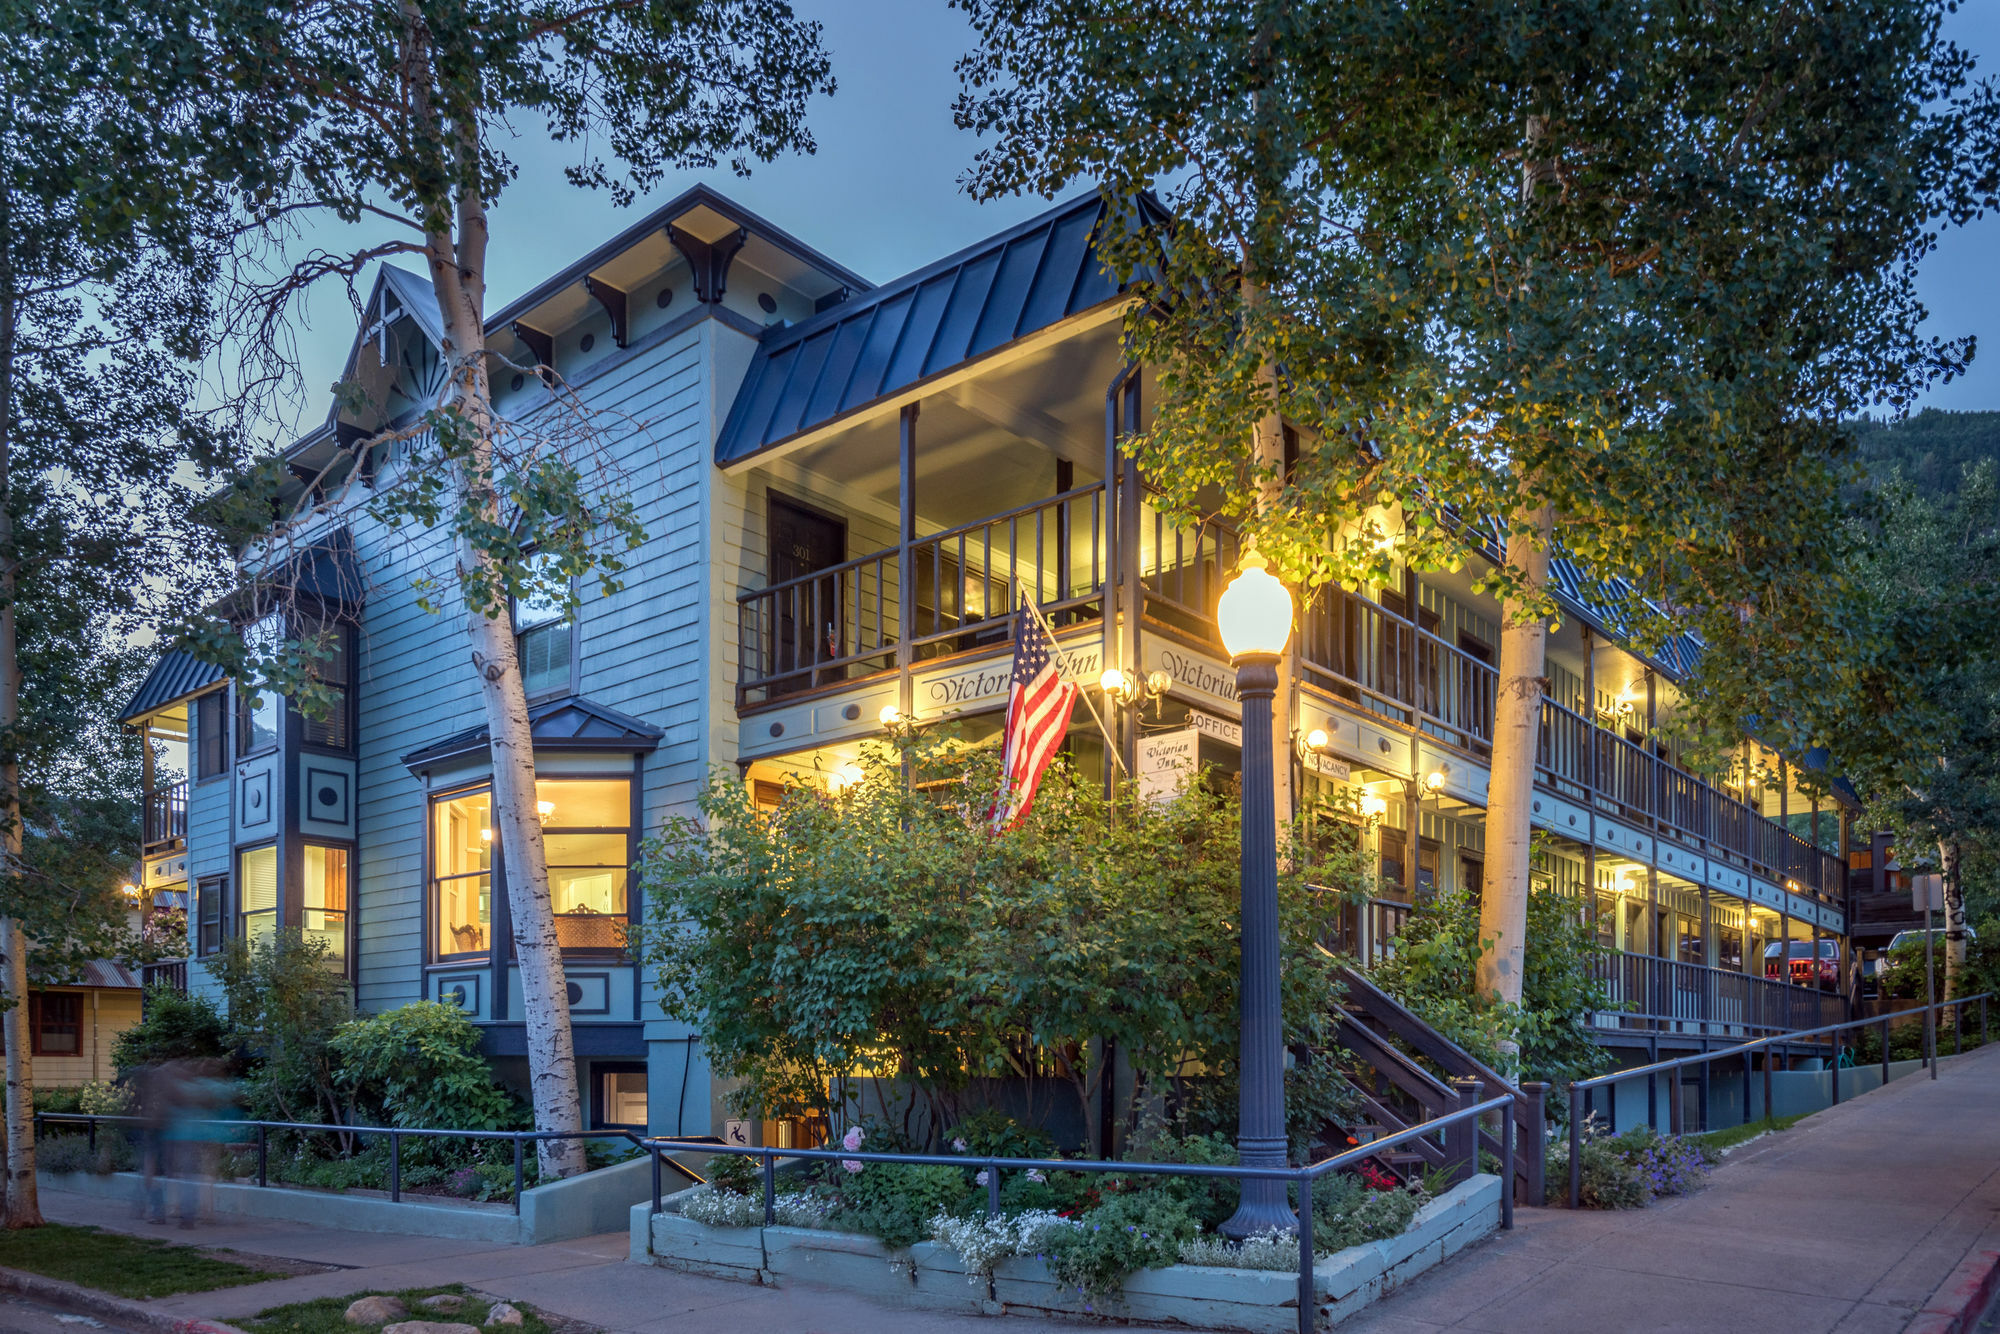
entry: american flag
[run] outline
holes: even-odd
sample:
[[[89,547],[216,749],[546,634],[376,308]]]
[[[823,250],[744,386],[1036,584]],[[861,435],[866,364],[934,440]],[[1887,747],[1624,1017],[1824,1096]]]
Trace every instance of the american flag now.
[[[1015,640],[1016,645],[1003,740],[1001,787],[988,814],[992,831],[1003,832],[1028,814],[1041,779],[1065,735],[1079,691],[1077,684],[1061,680],[1055,647],[1037,619],[1026,607],[1016,613]]]

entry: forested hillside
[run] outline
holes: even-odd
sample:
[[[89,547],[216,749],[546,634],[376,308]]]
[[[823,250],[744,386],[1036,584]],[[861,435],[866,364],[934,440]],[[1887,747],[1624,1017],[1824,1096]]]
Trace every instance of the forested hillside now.
[[[1900,422],[1885,423],[1864,418],[1852,423],[1868,473],[1879,478],[1899,466],[1904,476],[1923,494],[1934,497],[1955,492],[1965,464],[2000,456],[2000,411],[1967,412],[1927,409]]]

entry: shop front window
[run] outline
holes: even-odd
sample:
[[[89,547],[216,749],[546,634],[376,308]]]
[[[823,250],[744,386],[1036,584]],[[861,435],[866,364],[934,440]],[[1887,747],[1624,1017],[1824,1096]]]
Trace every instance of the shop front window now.
[[[434,956],[442,958],[487,952],[491,943],[492,862],[493,838],[490,791],[482,790],[434,800],[431,881]]]

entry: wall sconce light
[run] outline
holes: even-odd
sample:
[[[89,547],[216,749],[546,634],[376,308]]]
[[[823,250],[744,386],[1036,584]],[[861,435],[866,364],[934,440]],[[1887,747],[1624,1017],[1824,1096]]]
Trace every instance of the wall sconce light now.
[[[1383,818],[1386,814],[1388,806],[1386,799],[1376,795],[1368,795],[1361,800],[1361,809],[1364,817],[1371,821],[1377,821]]]
[[[865,775],[859,766],[851,762],[845,762],[827,774],[827,783],[829,792],[834,795],[838,795],[860,783]]]
[[[1307,750],[1316,753],[1324,752],[1330,744],[1330,737],[1324,728],[1314,728],[1307,733],[1304,739],[1304,745]]]
[[[885,729],[894,730],[904,721],[904,716],[898,706],[892,704],[883,706],[878,715],[879,722]]]
[[[553,801],[542,800],[537,802],[537,810],[540,817],[545,820],[553,814],[555,807]]]
[[[1426,789],[1433,794],[1439,793],[1444,786],[1446,777],[1445,770],[1441,768],[1425,775],[1423,782]]]
[[[140,895],[140,889],[138,885],[129,882],[120,885],[120,892],[128,898],[136,900]]]
[[[1141,679],[1134,673],[1130,673],[1116,667],[1104,669],[1098,684],[1109,702],[1122,707],[1142,708],[1149,702],[1154,704],[1157,717],[1160,704],[1173,684],[1173,676],[1162,670],[1154,670]]]

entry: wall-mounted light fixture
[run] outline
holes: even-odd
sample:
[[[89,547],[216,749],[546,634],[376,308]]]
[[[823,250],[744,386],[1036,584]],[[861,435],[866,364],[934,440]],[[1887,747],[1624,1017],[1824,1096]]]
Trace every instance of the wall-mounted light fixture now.
[[[1443,789],[1446,779],[1446,770],[1443,766],[1426,774],[1423,781],[1425,789],[1430,793],[1435,795]]]
[[[1366,795],[1361,802],[1361,810],[1365,818],[1371,821],[1378,821],[1385,817],[1388,807],[1387,799],[1377,795]]]
[[[865,776],[859,766],[850,761],[843,763],[827,774],[827,785],[830,793],[838,795],[859,784]]]
[[[1173,684],[1173,677],[1165,671],[1156,669],[1143,677],[1116,667],[1109,667],[1101,673],[1099,685],[1109,703],[1122,707],[1140,709],[1149,703],[1154,704],[1157,718],[1161,703]]]

